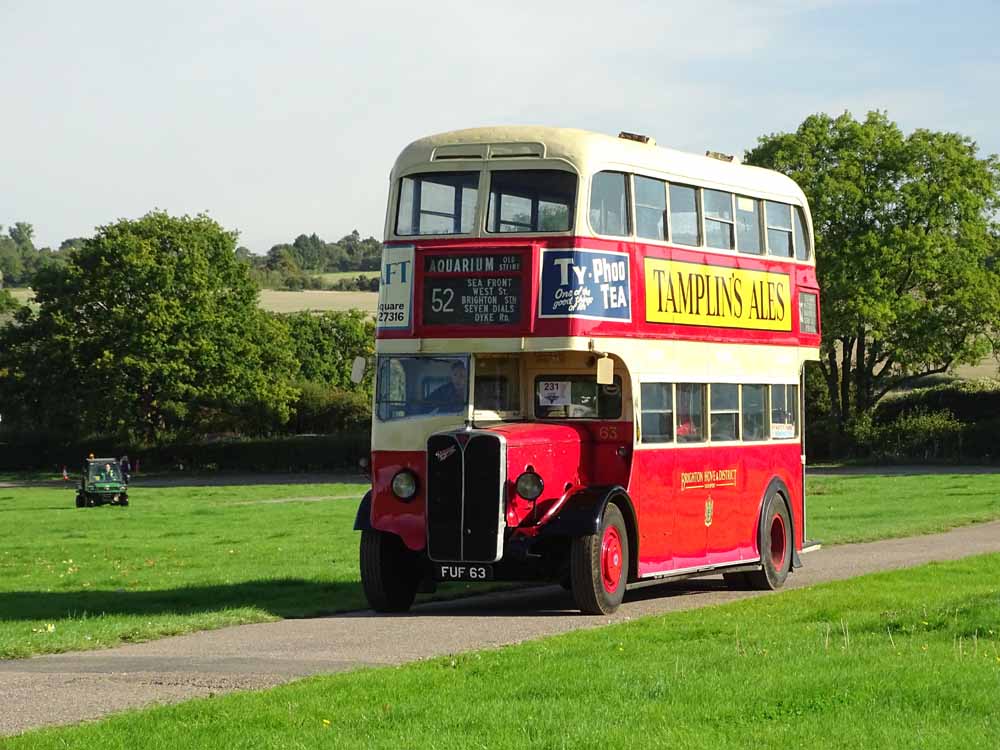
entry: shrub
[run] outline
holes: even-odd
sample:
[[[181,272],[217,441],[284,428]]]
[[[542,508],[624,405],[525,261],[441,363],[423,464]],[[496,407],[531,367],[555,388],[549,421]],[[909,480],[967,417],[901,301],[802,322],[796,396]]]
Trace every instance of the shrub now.
[[[950,411],[959,421],[973,423],[987,415],[1000,415],[1000,380],[985,378],[972,381],[959,381],[887,396],[877,406],[874,413],[874,420],[880,424],[888,424],[898,419],[901,415],[920,412],[927,413]]]

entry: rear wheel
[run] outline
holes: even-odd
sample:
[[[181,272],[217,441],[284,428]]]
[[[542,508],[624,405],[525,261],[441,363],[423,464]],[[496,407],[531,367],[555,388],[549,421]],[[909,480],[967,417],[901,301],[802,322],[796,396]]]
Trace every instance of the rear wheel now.
[[[628,538],[622,513],[616,505],[608,504],[604,512],[598,533],[585,536],[573,540],[570,555],[570,573],[571,589],[576,604],[583,614],[611,614],[621,605],[628,577],[628,563],[629,559]]]
[[[409,550],[398,536],[372,529],[362,530],[360,550],[360,564],[363,589],[370,606],[377,612],[405,612],[412,606],[421,577],[422,566],[416,553]]]
[[[761,590],[773,590],[779,588],[784,584],[791,567],[793,533],[791,519],[783,497],[777,493],[771,493],[765,502],[759,531],[758,544],[762,565],[760,570],[746,574],[750,588]]]
[[[85,500],[82,494],[77,493],[75,503],[77,508],[81,508],[85,507]]]

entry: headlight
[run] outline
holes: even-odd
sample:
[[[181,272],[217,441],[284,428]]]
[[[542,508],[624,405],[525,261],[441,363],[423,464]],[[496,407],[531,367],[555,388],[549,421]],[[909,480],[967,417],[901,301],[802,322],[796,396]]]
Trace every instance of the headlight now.
[[[404,469],[397,473],[394,477],[391,484],[391,488],[394,494],[400,499],[405,500],[409,500],[413,498],[417,491],[417,481],[416,477],[411,471]]]
[[[537,474],[532,471],[526,471],[520,475],[516,481],[515,488],[518,494],[522,497],[528,500],[535,500],[540,496],[544,488],[544,484],[542,478]]]

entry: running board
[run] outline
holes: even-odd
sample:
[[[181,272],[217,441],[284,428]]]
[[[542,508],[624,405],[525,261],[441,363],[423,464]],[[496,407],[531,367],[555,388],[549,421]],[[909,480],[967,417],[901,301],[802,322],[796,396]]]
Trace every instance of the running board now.
[[[803,547],[799,553],[804,554],[816,551],[822,548],[822,542],[815,540],[804,540]]]
[[[683,580],[702,576],[719,575],[725,573],[750,572],[761,569],[759,560],[755,560],[712,566],[703,566],[653,574],[627,584],[626,590],[632,590],[666,582]]]

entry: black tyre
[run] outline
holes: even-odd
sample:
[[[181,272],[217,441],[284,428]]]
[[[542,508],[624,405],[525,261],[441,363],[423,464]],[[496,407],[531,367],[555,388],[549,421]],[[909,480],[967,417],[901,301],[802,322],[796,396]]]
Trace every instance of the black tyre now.
[[[77,508],[81,508],[85,507],[85,500],[82,495],[78,493],[76,497],[75,503]]]
[[[86,501],[87,508],[88,507],[94,507],[98,504],[97,503],[96,499],[92,496],[87,496]]]
[[[570,553],[570,572],[571,590],[576,604],[583,614],[611,614],[620,606],[624,595],[629,572],[629,544],[624,519],[617,505],[609,504],[605,510],[598,533],[585,536],[573,540]]]
[[[129,501],[127,498],[124,498],[120,499],[119,504],[121,506],[126,507],[129,505]]]
[[[360,565],[363,590],[370,606],[377,612],[405,612],[412,606],[422,575],[423,567],[417,554],[409,550],[398,536],[372,529],[362,530],[360,549]]]
[[[783,497],[773,491],[765,500],[758,537],[758,548],[760,552],[762,565],[760,570],[745,574],[750,588],[758,590],[772,590],[780,588],[784,583],[790,570],[792,554],[793,530],[789,513]]]

